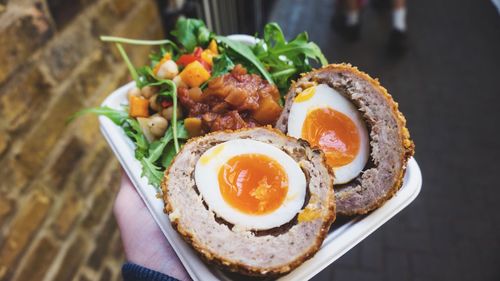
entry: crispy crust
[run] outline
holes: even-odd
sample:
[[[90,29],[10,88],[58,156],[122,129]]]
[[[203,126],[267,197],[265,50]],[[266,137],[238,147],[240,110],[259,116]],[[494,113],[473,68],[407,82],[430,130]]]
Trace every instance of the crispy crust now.
[[[305,261],[313,256],[319,249],[328,232],[330,226],[334,221],[336,217],[336,213],[335,196],[333,188],[333,173],[331,169],[326,169],[329,175],[328,188],[328,215],[323,218],[323,222],[320,231],[309,249],[297,258],[285,265],[271,268],[264,268],[251,266],[216,254],[208,250],[206,246],[196,239],[195,235],[181,225],[177,219],[170,219],[172,225],[181,235],[198,253],[207,262],[212,263],[226,270],[237,273],[252,276],[264,277],[284,275],[297,267]],[[181,153],[178,153],[173,161],[171,166],[165,172],[164,178],[161,185],[165,207],[164,211],[170,215],[175,211],[168,196],[170,171],[174,163]],[[224,133],[231,133],[247,131],[256,129],[242,129],[234,131],[228,130],[210,133],[204,136],[190,139],[187,143],[194,143],[201,139]],[[284,134],[278,130],[268,126],[257,129],[274,133],[281,138],[285,138],[289,141],[297,141],[297,140]],[[318,149],[312,149],[313,152],[321,155],[322,163],[327,167],[325,158],[322,151]],[[308,147],[310,145],[306,142],[300,142]]]
[[[307,82],[316,81],[318,76],[323,73],[328,72],[334,72],[339,73],[344,72],[348,72],[361,79],[369,82],[372,87],[381,94],[389,106],[392,114],[398,125],[400,142],[403,150],[400,156],[401,168],[395,176],[395,180],[393,185],[384,195],[363,208],[347,210],[337,210],[338,215],[349,216],[361,214],[365,214],[379,207],[389,199],[399,190],[402,185],[408,159],[413,156],[415,147],[408,130],[406,126],[406,120],[402,113],[398,110],[398,105],[384,87],[380,85],[378,79],[374,79],[367,74],[361,71],[349,64],[331,64],[305,74],[297,81],[293,83],[286,97],[286,103],[282,114],[276,123],[276,127],[282,131],[287,132],[286,126],[293,99],[298,93],[295,89]],[[342,200],[337,193],[337,201]],[[373,150],[373,142],[370,140],[370,145]],[[366,123],[372,123],[369,119]]]

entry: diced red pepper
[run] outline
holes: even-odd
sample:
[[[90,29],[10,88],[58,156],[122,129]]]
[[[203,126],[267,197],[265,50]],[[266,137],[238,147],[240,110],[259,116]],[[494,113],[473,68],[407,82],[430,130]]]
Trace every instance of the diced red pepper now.
[[[199,60],[198,58],[198,60],[207,71],[211,72],[211,65],[207,62],[204,60],[200,58]]]
[[[185,54],[180,56],[176,63],[179,65],[184,66],[184,67],[191,63],[192,62],[197,60],[197,59],[194,55],[190,54]]]
[[[161,105],[164,109],[165,108],[172,106],[174,104],[170,101],[165,100],[161,101]]]
[[[203,51],[204,50],[200,47],[196,47],[194,51],[193,50],[193,54],[197,59],[200,58],[201,58],[201,54]]]
[[[185,67],[186,66],[194,61],[199,61],[203,66],[206,70],[211,71],[211,66],[201,58],[201,53],[202,55],[203,49],[200,47],[196,47],[192,54],[185,54],[180,56],[176,63],[181,66]]]

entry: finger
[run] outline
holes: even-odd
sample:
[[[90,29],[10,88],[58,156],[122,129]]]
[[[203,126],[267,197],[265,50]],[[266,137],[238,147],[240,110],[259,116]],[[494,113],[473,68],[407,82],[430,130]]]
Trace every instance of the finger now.
[[[175,253],[158,226],[130,180],[123,172],[121,182],[121,186],[119,191],[113,208],[124,246],[125,254],[129,261],[158,271],[163,272],[182,280],[189,280],[188,275]]]
[[[116,219],[121,220],[124,216],[125,218],[130,214],[147,208],[130,180],[124,172],[122,173],[120,189],[115,200],[113,209]]]

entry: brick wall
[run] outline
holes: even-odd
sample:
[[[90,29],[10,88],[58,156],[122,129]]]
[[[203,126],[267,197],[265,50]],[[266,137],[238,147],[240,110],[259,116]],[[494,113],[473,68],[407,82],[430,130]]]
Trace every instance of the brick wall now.
[[[93,117],[84,117],[69,125],[65,124],[67,117],[81,108],[98,105],[113,89],[130,79],[125,66],[112,46],[99,42],[98,35],[105,34],[152,39],[161,38],[162,34],[158,12],[154,1],[112,0],[0,0],[0,280],[119,280],[120,263],[124,260],[120,238],[111,211],[113,201],[117,190],[120,171],[118,164],[99,133],[97,119]],[[145,63],[149,49],[145,47],[127,48],[135,64]]]

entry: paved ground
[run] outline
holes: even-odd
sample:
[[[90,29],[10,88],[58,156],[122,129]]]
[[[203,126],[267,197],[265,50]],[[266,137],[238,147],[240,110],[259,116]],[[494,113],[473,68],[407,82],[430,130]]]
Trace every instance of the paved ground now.
[[[500,214],[498,207],[500,196],[500,185],[496,179],[499,170],[500,146],[500,112],[497,107],[500,102],[500,16],[489,1],[466,0],[462,1],[409,1],[409,26],[411,34],[411,49],[405,58],[395,61],[384,56],[389,27],[389,14],[380,14],[370,9],[365,10],[361,42],[353,44],[346,43],[333,32],[329,24],[333,9],[333,1],[278,1],[270,18],[278,22],[289,35],[308,30],[312,39],[317,42],[331,62],[349,62],[379,78],[399,103],[408,120],[409,127],[416,144],[416,158],[422,169],[424,180],[422,192],[415,202],[375,233],[317,276],[314,280],[500,280]]]

